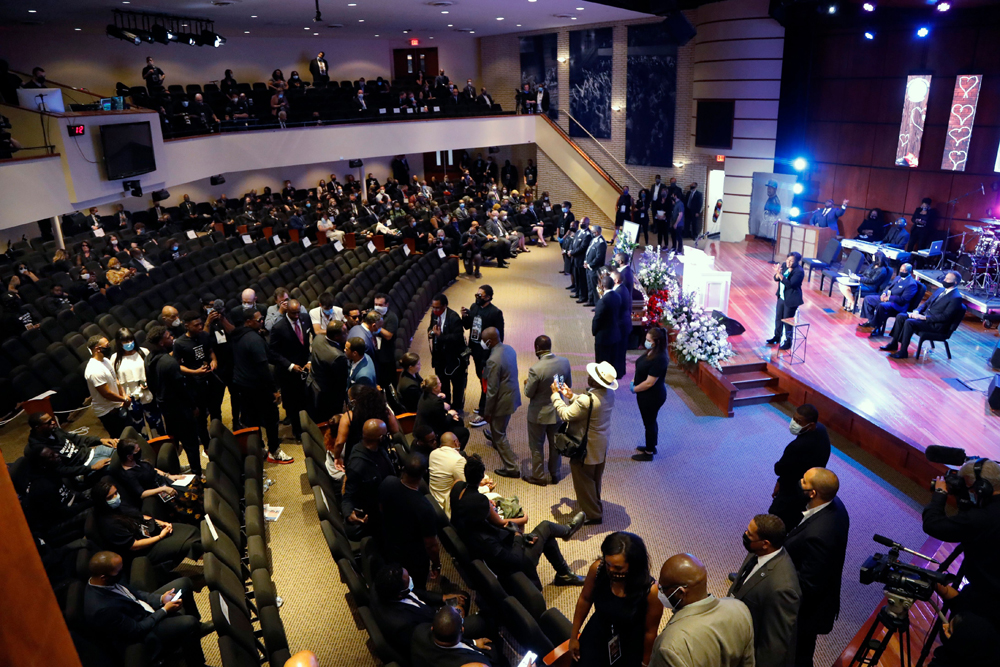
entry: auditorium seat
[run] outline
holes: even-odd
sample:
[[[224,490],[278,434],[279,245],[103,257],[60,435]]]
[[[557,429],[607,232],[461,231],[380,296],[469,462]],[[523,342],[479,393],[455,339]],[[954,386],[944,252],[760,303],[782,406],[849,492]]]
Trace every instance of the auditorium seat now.
[[[960,312],[957,313],[945,332],[940,333],[928,331],[921,332],[919,335],[917,348],[915,358],[919,359],[924,342],[929,342],[933,349],[935,342],[943,342],[945,347],[947,358],[952,359],[949,343],[949,339],[961,324],[967,311],[967,306],[963,303],[960,308]]]
[[[511,633],[522,647],[526,648],[541,656],[545,656],[552,652],[555,646],[542,630],[537,622],[513,596],[509,596],[502,601],[500,607],[502,614],[502,623]]]

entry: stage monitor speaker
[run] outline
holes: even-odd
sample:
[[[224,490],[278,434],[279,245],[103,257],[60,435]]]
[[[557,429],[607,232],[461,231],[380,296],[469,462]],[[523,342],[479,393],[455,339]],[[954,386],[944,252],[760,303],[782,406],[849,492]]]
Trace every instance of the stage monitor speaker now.
[[[998,380],[1000,380],[1000,374],[992,379],[988,389],[987,396],[988,403],[991,409],[996,411],[1000,411],[1000,384],[998,384]]]
[[[358,168],[363,167],[363,161],[360,159],[351,159],[353,160],[349,160],[349,167],[352,168]]]
[[[1000,370],[1000,343],[998,343],[993,352],[990,359],[991,366],[996,370]]]
[[[734,319],[728,317],[722,312],[717,310],[713,310],[711,315],[717,322],[725,327],[728,336],[737,336],[742,334],[745,332],[745,328],[741,323]]]
[[[162,201],[168,199],[170,196],[169,192],[165,189],[161,189],[151,193],[151,197],[154,202]]]
[[[210,177],[210,182],[212,186],[223,184],[227,181],[222,173],[218,175]]]
[[[668,40],[680,46],[684,46],[696,36],[697,30],[680,11],[671,11],[665,15],[662,27]]]

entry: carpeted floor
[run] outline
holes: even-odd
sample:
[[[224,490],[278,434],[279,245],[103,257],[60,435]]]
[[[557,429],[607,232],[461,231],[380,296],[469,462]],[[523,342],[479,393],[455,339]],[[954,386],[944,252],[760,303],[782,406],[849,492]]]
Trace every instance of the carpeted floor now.
[[[736,570],[745,554],[740,537],[752,515],[766,511],[774,481],[772,466],[791,437],[788,431],[791,408],[785,404],[741,407],[732,419],[725,418],[681,372],[671,366],[667,401],[660,413],[660,455],[651,464],[631,461],[634,447],[642,443],[643,431],[635,400],[627,388],[636,352],[629,353],[629,373],[617,392],[613,436],[604,481],[605,524],[584,528],[575,539],[560,546],[575,571],[582,574],[597,555],[603,537],[614,530],[627,530],[643,536],[650,550],[654,577],[667,556],[690,551],[704,561],[710,573],[710,591],[721,596],[727,589],[726,574]],[[366,646],[366,636],[345,601],[346,593],[320,531],[311,492],[306,481],[300,447],[289,440],[282,447],[297,460],[289,466],[266,466],[266,474],[275,480],[264,500],[285,509],[279,521],[269,525],[274,579],[284,605],[280,610],[292,651],[309,648],[318,654],[322,666],[378,664]],[[881,598],[881,589],[858,584],[858,566],[877,549],[870,536],[879,532],[915,549],[926,539],[920,528],[920,504],[926,492],[838,437],[829,467],[841,477],[841,497],[851,513],[850,545],[845,567],[841,615],[831,634],[820,638],[815,664],[830,666]],[[585,386],[585,363],[594,360],[589,311],[569,299],[557,246],[518,256],[507,270],[486,267],[481,281],[462,276],[447,292],[453,310],[471,304],[477,286],[489,282],[495,289],[494,303],[505,313],[506,342],[516,348],[522,381],[534,360],[533,339],[542,332],[552,337],[555,352],[571,359],[575,386]],[[500,493],[518,496],[529,515],[529,527],[546,518],[565,523],[576,510],[568,464],[563,465],[564,478],[557,486],[537,487],[519,480],[497,479]],[[8,462],[20,454],[27,431],[22,418],[4,428],[0,445]],[[509,436],[525,473],[529,458],[526,439],[525,409],[513,416]],[[545,586],[545,600],[571,618],[579,590]],[[468,449],[482,456],[490,470],[501,462],[476,428]],[[426,317],[410,348],[427,360]],[[475,407],[479,394],[471,364],[466,409]],[[101,427],[89,413],[70,427],[86,425],[98,433]],[[217,647],[207,639],[205,648],[211,664],[219,665]],[[539,569],[543,582],[549,582],[554,574],[544,559]],[[200,594],[199,604],[207,613],[207,600]],[[425,360],[424,375],[432,372]]]

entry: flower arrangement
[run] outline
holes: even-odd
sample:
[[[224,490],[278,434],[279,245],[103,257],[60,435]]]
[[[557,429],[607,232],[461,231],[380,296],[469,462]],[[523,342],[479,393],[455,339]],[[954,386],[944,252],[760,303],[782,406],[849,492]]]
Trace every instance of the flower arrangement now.
[[[615,254],[621,253],[630,258],[633,256],[634,251],[638,246],[637,241],[633,240],[630,235],[625,233],[622,231],[617,234],[613,250]]]
[[[635,279],[643,289],[647,296],[667,290],[671,283],[676,284],[676,276],[671,262],[674,256],[673,252],[669,251],[666,263],[662,258],[658,249],[647,245],[640,261],[640,267]]]

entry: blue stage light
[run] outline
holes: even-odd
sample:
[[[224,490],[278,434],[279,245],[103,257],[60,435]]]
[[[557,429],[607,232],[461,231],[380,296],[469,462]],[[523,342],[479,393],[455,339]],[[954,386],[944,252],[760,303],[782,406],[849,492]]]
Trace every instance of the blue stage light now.
[[[799,216],[801,212],[799,208],[797,207],[791,207],[789,210],[789,214],[791,217],[795,217]]]
[[[935,9],[940,12],[945,12],[951,9],[951,4],[948,2],[941,2],[936,5]]]
[[[916,32],[917,37],[922,38],[929,36],[929,29],[925,26],[921,26]]]
[[[793,168],[798,171],[803,171],[808,165],[807,161],[801,157],[797,157],[792,163]]]
[[[866,31],[864,34],[865,39],[869,40],[873,40],[876,34],[872,31]]]
[[[804,186],[800,183],[795,183],[792,188],[793,193],[797,195],[802,193],[804,190]]]
[[[865,2],[862,7],[865,11],[869,12],[873,12],[875,9],[875,3],[869,2]]]

